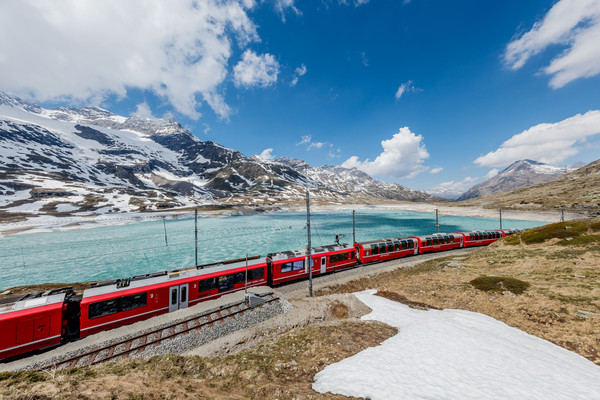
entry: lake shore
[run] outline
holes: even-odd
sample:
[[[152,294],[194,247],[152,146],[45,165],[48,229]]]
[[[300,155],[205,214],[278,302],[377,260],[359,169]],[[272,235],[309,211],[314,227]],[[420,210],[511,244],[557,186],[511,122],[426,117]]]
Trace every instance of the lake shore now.
[[[19,234],[84,229],[105,226],[111,226],[124,225],[165,219],[170,220],[176,219],[193,218],[194,214],[193,208],[155,212],[139,212],[76,215],[58,217],[49,215],[32,216],[22,221],[6,223],[0,223],[0,236]],[[435,213],[436,208],[440,216],[448,215],[466,217],[499,218],[499,210],[489,209],[472,206],[455,206],[421,203],[410,203],[355,204],[311,204],[311,211],[315,212],[324,211],[372,210],[402,210],[429,213]],[[244,206],[228,208],[199,208],[198,217],[224,217],[240,215],[249,215],[274,212],[301,212],[305,210],[304,204],[274,204],[258,206]],[[502,219],[553,222],[561,221],[561,212],[529,211],[502,210]],[[565,220],[586,217],[582,214],[565,212]]]

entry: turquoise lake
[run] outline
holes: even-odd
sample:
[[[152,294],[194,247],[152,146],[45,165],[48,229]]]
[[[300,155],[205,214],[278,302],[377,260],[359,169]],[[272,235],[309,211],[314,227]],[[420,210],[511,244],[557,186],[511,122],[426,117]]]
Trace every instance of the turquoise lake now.
[[[144,222],[135,224],[56,232],[13,235],[0,237],[0,290],[15,286],[55,282],[77,282],[130,277],[134,275],[193,266],[195,261],[194,218],[174,220]],[[284,212],[246,216],[198,218],[198,262],[201,264],[244,257],[247,253],[251,256],[286,250],[304,249],[307,243],[306,214],[301,212]],[[358,210],[356,214],[356,240],[361,241],[435,233],[435,214],[400,210]],[[351,243],[352,239],[352,211],[314,212],[311,218],[312,246],[333,244],[336,235],[343,235],[341,242]],[[439,216],[440,232],[499,229],[498,219],[449,216]],[[504,228],[529,228],[545,224],[545,222],[502,219]]]

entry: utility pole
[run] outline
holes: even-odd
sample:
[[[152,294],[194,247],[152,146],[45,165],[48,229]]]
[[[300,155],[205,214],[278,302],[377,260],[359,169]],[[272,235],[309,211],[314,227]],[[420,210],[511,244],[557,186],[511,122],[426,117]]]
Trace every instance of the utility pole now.
[[[564,209],[561,209],[561,222],[564,222],[565,221],[564,216]]]
[[[245,275],[245,293],[247,296],[247,290],[248,266],[248,253],[246,253],[246,258]]]
[[[436,233],[439,233],[439,229],[438,216],[438,209],[435,210],[436,214]]]
[[[307,261],[309,273],[309,297],[313,297],[312,275],[311,254],[311,241],[310,220],[310,216],[309,193],[308,186],[306,189],[306,196],[307,218],[307,233],[308,237],[307,254]]]
[[[198,211],[196,207],[195,212],[195,264],[197,267],[198,263],[198,234],[197,219]]]
[[[503,210],[499,209],[499,218],[500,226],[500,230],[502,230],[502,211]]]
[[[353,240],[352,245],[354,246],[355,242],[356,244],[355,229],[355,210],[352,211],[353,225]]]
[[[166,246],[168,247],[167,233],[166,228],[166,223],[165,218],[163,215],[163,219],[164,233]]]

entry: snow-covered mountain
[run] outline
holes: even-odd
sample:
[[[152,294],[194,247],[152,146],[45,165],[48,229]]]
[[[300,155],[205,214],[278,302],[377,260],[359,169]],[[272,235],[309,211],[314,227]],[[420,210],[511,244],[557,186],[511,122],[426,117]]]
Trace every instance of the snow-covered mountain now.
[[[527,187],[554,180],[577,168],[576,165],[565,167],[558,167],[530,160],[521,160],[515,162],[495,176],[470,188],[457,199],[459,201],[496,194],[509,191],[513,189]]]
[[[261,204],[298,201],[304,197],[304,186],[310,186],[313,199],[324,201],[352,201],[356,198],[407,200],[426,200],[422,193],[391,184],[376,181],[359,171],[345,172],[325,172],[334,167],[308,168],[288,162],[270,162],[247,156],[210,141],[201,141],[174,120],[120,117],[98,107],[45,109],[0,92],[0,219],[15,220],[33,214],[62,215],[151,210],[202,204]]]
[[[331,166],[311,167],[303,161],[291,158],[279,158],[274,161],[290,166],[303,174],[308,178],[340,192],[349,193],[366,198],[373,197],[385,200],[412,201],[427,202],[444,200],[422,191],[410,189],[398,184],[384,182],[374,179],[364,172],[354,168],[350,169],[337,166]]]

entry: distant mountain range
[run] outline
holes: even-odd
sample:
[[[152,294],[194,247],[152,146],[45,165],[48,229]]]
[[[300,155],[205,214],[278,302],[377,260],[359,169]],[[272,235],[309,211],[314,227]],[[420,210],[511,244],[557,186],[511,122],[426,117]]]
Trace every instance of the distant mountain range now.
[[[515,162],[492,178],[476,185],[472,187],[460,196],[457,200],[460,201],[478,197],[482,197],[505,192],[515,189],[532,186],[541,183],[552,181],[583,165],[579,164],[566,167],[558,167],[531,160],[521,160]]]
[[[598,214],[600,210],[600,159],[575,169],[554,180],[529,187],[516,189],[509,191],[488,196],[466,200],[461,204],[480,206],[491,208],[502,208],[528,210],[544,210],[562,208],[571,211],[580,211]]]
[[[406,188],[400,185],[377,181],[359,170],[336,167],[311,167],[302,161],[285,158],[269,161],[247,156],[211,141],[201,141],[177,122],[170,120],[119,116],[97,107],[45,109],[0,92],[0,219],[13,220],[34,214],[68,215],[165,209],[203,204],[282,204],[303,200],[306,185],[310,187],[312,199],[323,202],[436,201],[442,200],[423,192]]]

